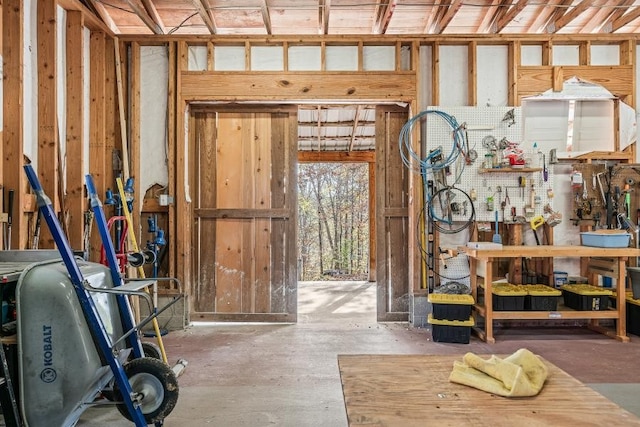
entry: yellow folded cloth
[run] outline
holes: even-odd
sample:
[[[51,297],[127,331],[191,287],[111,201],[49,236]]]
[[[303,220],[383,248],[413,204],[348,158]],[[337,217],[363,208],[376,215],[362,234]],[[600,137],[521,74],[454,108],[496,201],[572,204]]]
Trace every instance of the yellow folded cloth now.
[[[448,381],[473,387],[487,392],[506,397],[524,397],[537,395],[543,386],[548,374],[547,367],[540,358],[527,349],[520,349],[513,354],[503,359],[492,355],[487,361],[472,353],[467,353],[463,358],[463,362],[455,361],[453,369]]]

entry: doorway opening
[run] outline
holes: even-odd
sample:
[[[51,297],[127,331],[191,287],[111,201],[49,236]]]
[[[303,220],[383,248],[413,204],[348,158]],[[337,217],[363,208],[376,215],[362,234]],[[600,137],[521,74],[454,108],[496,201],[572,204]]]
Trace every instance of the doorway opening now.
[[[298,314],[306,321],[336,321],[361,319],[376,322],[376,298],[375,283],[368,281],[370,264],[369,167],[367,163],[312,162],[300,164],[298,170]]]

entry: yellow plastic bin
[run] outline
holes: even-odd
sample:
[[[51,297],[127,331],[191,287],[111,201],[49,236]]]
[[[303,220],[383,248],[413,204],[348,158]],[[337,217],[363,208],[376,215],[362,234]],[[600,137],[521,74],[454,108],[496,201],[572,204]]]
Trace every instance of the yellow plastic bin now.
[[[527,293],[526,286],[522,285],[504,284],[497,284],[492,287],[493,309],[495,311],[520,311],[524,310],[525,300]]]
[[[598,311],[607,310],[609,307],[609,299],[613,294],[612,290],[604,289],[600,287],[587,284],[573,284],[571,285],[564,285],[562,288],[562,292],[565,306],[580,311]]]
[[[440,320],[457,320],[464,321],[469,319],[474,301],[473,297],[470,295],[446,294],[432,294],[434,293],[428,295],[428,300],[432,305],[433,318]]]
[[[471,327],[474,326],[474,320],[471,316],[467,321],[461,321],[441,320],[433,318],[432,314],[429,314],[428,319],[428,323],[431,324],[432,334],[432,338],[434,342],[458,343],[465,344],[469,344]]]
[[[527,285],[527,291],[528,295],[525,299],[525,309],[533,311],[553,311],[557,310],[558,297],[562,295],[560,290],[541,284],[537,284],[535,285]]]

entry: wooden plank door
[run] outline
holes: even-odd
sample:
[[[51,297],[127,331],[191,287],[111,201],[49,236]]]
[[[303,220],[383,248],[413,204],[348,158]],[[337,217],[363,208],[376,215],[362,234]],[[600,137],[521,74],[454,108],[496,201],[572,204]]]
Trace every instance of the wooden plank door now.
[[[377,317],[379,321],[407,321],[409,312],[409,275],[408,234],[416,230],[408,230],[409,181],[408,176],[409,171],[403,164],[398,146],[398,138],[402,127],[408,119],[407,109],[394,106],[378,106],[376,110],[376,242],[377,256],[376,265],[377,287]]]
[[[242,321],[296,321],[297,310],[296,213],[296,167],[297,109],[293,107],[228,107],[193,111],[193,129],[190,139],[193,144],[195,188],[193,241],[196,257],[194,261],[194,295],[192,319]]]

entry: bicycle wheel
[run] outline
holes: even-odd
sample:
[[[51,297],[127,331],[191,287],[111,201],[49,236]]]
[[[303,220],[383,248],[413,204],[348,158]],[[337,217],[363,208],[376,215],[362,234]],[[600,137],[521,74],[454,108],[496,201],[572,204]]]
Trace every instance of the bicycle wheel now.
[[[434,226],[439,232],[451,234],[459,232],[465,229],[474,221],[475,215],[475,211],[473,203],[469,195],[462,190],[454,187],[445,187],[435,192],[429,200],[427,209],[428,215]]]

